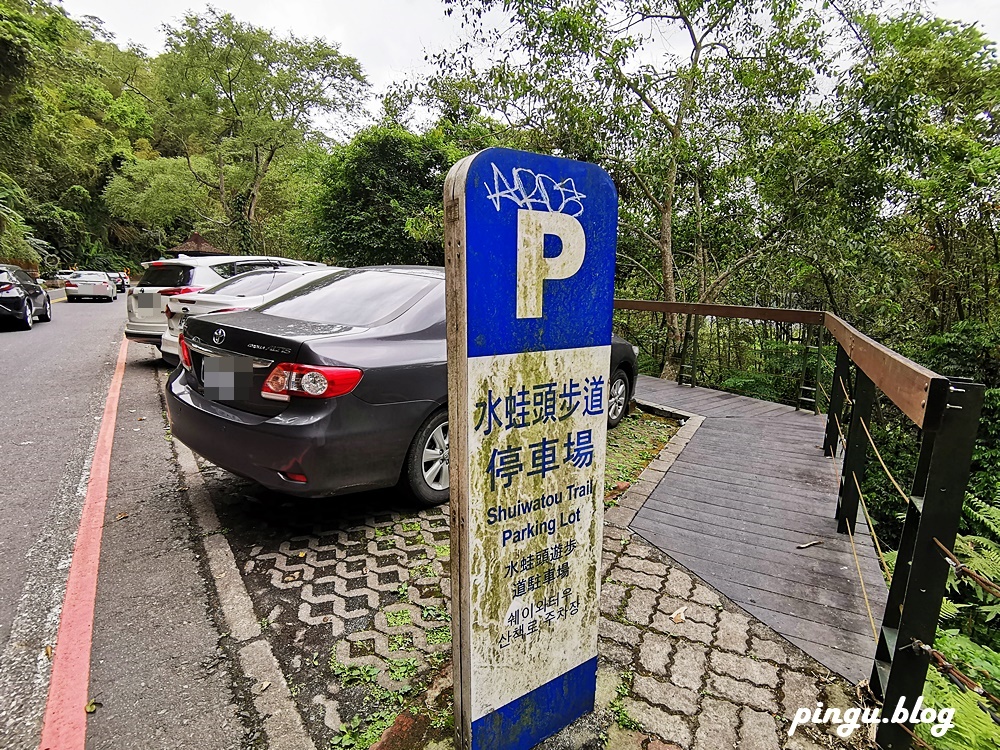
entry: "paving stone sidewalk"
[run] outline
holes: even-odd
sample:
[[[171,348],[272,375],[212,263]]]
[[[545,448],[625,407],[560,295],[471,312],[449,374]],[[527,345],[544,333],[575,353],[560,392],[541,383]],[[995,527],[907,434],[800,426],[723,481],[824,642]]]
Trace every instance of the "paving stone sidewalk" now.
[[[286,505],[241,520],[254,528],[252,549],[233,544],[246,583],[316,747],[327,746],[355,716],[362,716],[362,729],[382,708],[384,717],[409,707],[373,747],[442,750],[452,747],[444,720],[450,713],[450,664],[448,518],[442,508],[404,513],[387,501],[387,510],[347,516],[339,510],[326,520],[316,506]],[[629,530],[628,524],[700,423],[693,416],[605,516],[597,709],[539,746],[544,750],[806,750],[873,747],[862,727],[847,741],[835,736],[834,727],[805,726],[788,736],[795,709],[823,705],[842,709],[859,704],[854,687],[819,664]],[[247,505],[226,474],[217,475],[220,491],[227,482],[232,498],[229,513]],[[309,532],[288,536],[288,530],[298,528],[297,517]],[[394,704],[387,696],[405,694],[407,700]]]
[[[818,702],[841,709],[860,705],[855,688],[751,616],[627,528],[633,517],[698,427],[702,417],[691,417],[640,477],[605,514],[598,680],[598,710],[541,745],[546,750],[566,750],[601,746],[618,750],[806,750],[874,747],[863,728],[847,741],[836,736],[834,727],[800,727],[789,737],[790,721],[799,707],[815,708]]]

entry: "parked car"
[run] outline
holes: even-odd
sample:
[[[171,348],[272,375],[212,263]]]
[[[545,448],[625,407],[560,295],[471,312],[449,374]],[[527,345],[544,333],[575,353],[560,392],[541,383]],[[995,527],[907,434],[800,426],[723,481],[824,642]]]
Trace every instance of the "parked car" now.
[[[215,312],[251,309],[328,274],[343,270],[337,267],[286,266],[245,272],[224,281],[199,293],[167,297],[165,315],[167,326],[161,338],[161,353],[165,361],[176,365],[179,360],[178,336],[187,317]]]
[[[187,318],[180,340],[181,366],[170,375],[167,390],[167,408],[173,435],[215,464],[272,489],[302,497],[319,497],[393,485],[402,478],[419,502],[430,505],[447,501],[449,488],[448,455],[446,336],[443,268],[383,266],[347,270],[316,280],[255,309]],[[637,374],[635,354],[628,342],[615,338],[610,373],[620,373],[626,396],[612,420],[617,422],[626,412]]]
[[[113,301],[117,299],[117,290],[114,282],[108,273],[101,271],[85,271],[76,271],[65,282],[66,303],[77,302],[87,298]]]
[[[69,269],[60,269],[55,272],[53,278],[58,281],[64,281],[70,278],[74,272],[73,270]]]
[[[109,272],[109,276],[115,284],[118,292],[125,293],[127,292],[130,280],[127,274],[123,272]]]
[[[263,256],[228,256],[213,256],[186,257],[142,263],[144,271],[138,282],[128,290],[125,336],[130,340],[154,345],[160,348],[162,335],[166,328],[165,305],[167,297],[197,293],[226,279],[247,271],[265,268],[312,265],[317,264],[277,257]]]
[[[0,320],[14,323],[19,329],[30,330],[35,320],[46,322],[51,321],[52,304],[47,291],[26,272],[17,266],[0,264]]]

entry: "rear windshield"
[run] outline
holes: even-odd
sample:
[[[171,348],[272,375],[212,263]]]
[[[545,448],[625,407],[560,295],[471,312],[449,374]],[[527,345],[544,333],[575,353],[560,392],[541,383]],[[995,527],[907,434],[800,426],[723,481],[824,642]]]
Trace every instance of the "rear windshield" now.
[[[367,327],[387,322],[401,315],[442,280],[436,278],[399,272],[360,270],[336,274],[300,288],[258,309],[271,315],[310,322],[331,323],[359,327]]]
[[[250,271],[264,269],[277,268],[283,265],[292,265],[289,263],[285,263],[270,259],[262,258],[263,259],[236,261],[210,266],[220,277],[229,278]]]
[[[300,274],[271,270],[266,270],[242,274],[212,287],[209,291],[214,294],[222,294],[230,296],[254,296],[264,294],[272,289],[276,289],[296,279],[301,278]]]
[[[137,286],[166,287],[176,287],[188,285],[191,279],[193,270],[191,267],[177,264],[167,264],[163,265],[152,265],[146,268]]]
[[[10,283],[14,281],[13,277],[9,272],[4,270],[0,270],[0,283]]]
[[[74,280],[95,281],[108,281],[108,277],[106,273],[102,272],[75,272],[70,278]]]

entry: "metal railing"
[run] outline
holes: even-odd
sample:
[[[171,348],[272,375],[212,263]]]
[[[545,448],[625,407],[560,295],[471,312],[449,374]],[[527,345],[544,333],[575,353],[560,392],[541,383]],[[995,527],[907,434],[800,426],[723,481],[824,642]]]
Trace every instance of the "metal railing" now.
[[[883,705],[894,709],[901,698],[910,709],[922,693],[928,665],[927,650],[933,647],[950,566],[955,564],[952,552],[958,531],[984,394],[984,385],[939,375],[862,334],[838,316],[824,311],[615,299],[615,309],[688,315],[677,382],[694,386],[698,383],[698,332],[705,318],[731,318],[793,324],[805,331],[813,326],[817,360],[823,357],[823,338],[826,334],[837,348],[829,388],[824,387],[818,360],[811,387],[805,365],[800,373],[799,407],[811,400],[802,393],[812,390],[811,408],[819,414],[822,393],[827,399],[827,422],[823,448],[825,456],[842,459],[836,515],[839,532],[848,534],[853,548],[859,507],[871,528],[872,524],[861,488],[872,453],[906,503],[906,514],[881,627],[872,626],[877,644],[870,686]],[[909,493],[892,474],[877,447],[870,428],[873,409],[880,391],[920,430],[920,449]],[[915,741],[912,724],[883,723],[877,727],[876,742],[884,750],[902,750]],[[872,538],[887,578],[889,570],[873,527]]]

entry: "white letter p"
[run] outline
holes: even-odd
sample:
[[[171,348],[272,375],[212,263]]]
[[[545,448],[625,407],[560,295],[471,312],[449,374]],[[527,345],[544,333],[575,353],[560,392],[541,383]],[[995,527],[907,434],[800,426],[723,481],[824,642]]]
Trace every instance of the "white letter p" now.
[[[516,318],[542,318],[543,300],[543,282],[547,279],[556,280],[570,278],[582,267],[586,250],[586,239],[582,225],[576,218],[564,213],[519,209],[518,214],[517,241],[517,287]],[[558,236],[563,248],[558,256],[549,258],[544,256],[544,235]]]

